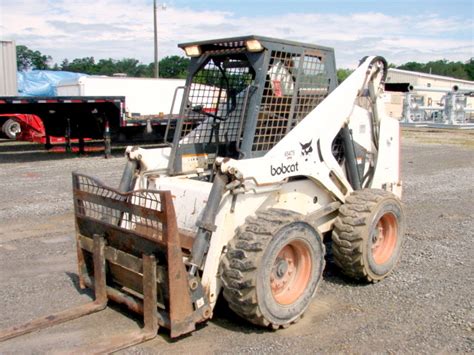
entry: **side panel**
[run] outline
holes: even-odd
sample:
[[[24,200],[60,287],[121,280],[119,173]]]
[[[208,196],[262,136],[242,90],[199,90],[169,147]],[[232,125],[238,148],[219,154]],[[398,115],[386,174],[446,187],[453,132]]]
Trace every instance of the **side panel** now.
[[[385,188],[384,185],[387,185],[388,190],[390,190],[399,197],[401,197],[401,185],[402,185],[400,173],[400,129],[398,120],[387,116],[383,116],[380,123],[380,129],[379,148],[377,160],[377,164],[372,184],[371,185],[372,188]]]
[[[157,190],[172,191],[173,204],[176,211],[177,222],[179,229],[189,232],[196,232],[197,228],[196,223],[198,219],[202,214],[212,187],[212,183],[205,182],[192,179],[185,176],[173,177],[175,178],[164,177],[153,179],[149,179],[150,183],[148,188]]]
[[[61,82],[57,85],[57,89],[56,89],[59,96],[83,96],[82,88],[84,77],[81,77],[76,80],[66,80]]]

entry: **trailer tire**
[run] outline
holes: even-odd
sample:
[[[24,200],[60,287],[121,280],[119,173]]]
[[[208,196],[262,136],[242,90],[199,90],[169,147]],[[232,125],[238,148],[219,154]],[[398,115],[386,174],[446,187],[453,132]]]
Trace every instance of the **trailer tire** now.
[[[352,278],[369,282],[377,282],[388,276],[396,266],[400,257],[404,231],[404,215],[400,200],[390,192],[378,189],[363,189],[355,191],[347,198],[345,203],[339,210],[339,214],[336,219],[332,235],[332,248],[335,264],[347,275]]]
[[[238,228],[236,235],[229,243],[221,265],[222,269],[223,294],[231,309],[239,316],[257,325],[277,329],[281,327],[285,328],[299,319],[310,303],[315,293],[324,269],[324,247],[321,236],[312,226],[301,220],[301,215],[291,211],[275,209],[271,209],[256,213],[256,217],[248,217],[245,224]]]
[[[10,139],[16,139],[16,135],[21,132],[21,128],[20,124],[16,121],[12,119],[9,119],[3,124],[2,129],[3,133]]]

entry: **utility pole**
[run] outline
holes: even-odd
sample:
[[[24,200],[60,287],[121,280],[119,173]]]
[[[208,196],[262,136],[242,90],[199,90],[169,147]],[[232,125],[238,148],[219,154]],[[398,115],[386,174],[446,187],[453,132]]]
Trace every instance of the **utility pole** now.
[[[156,0],[154,0],[153,12],[154,16],[154,68],[154,74],[155,78],[159,78],[159,69],[158,48],[158,38],[157,17],[157,4]],[[161,6],[163,10],[165,10],[167,5],[163,4]]]
[[[159,73],[158,54],[158,44],[157,25],[157,7],[156,0],[154,0],[153,15],[154,13],[154,64],[155,62],[154,70],[155,78],[159,78]]]

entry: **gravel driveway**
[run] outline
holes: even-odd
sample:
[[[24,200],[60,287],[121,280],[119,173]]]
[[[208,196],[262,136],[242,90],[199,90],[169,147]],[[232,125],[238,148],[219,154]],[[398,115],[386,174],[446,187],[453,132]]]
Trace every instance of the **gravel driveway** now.
[[[233,315],[223,300],[218,305],[213,319],[192,334],[176,341],[171,341],[166,330],[160,330],[158,337],[146,343],[120,352],[124,354],[161,353],[364,353],[368,352],[429,353],[474,352],[474,314],[473,310],[474,272],[474,164],[474,132],[405,130],[402,149],[404,185],[403,201],[407,218],[407,230],[403,253],[398,269],[387,279],[374,285],[359,285],[343,277],[329,258],[322,282],[315,299],[301,321],[287,329],[274,332],[257,328]],[[0,141],[0,329],[89,301],[90,293],[77,290],[76,261],[71,192],[71,171],[78,170],[97,176],[108,184],[117,186],[124,163],[118,152],[113,159],[103,159],[100,155],[77,158],[73,155],[46,153],[35,145]],[[137,329],[140,318],[127,317],[122,309],[112,307],[103,312],[0,344],[0,353],[24,354],[68,351],[114,335]]]

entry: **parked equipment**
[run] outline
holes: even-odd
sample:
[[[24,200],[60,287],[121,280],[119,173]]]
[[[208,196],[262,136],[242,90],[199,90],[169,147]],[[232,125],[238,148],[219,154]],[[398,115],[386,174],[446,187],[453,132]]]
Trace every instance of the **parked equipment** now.
[[[474,128],[470,121],[471,115],[474,110],[468,106],[467,98],[473,96],[472,90],[460,88],[456,85],[450,88],[436,88],[416,87],[409,85],[404,97],[402,119],[402,124],[409,125],[424,125],[432,127],[443,127],[444,124],[447,127]],[[423,95],[415,94],[422,92],[436,92],[445,94],[440,99],[438,103],[433,104],[433,102],[428,101],[428,105],[425,105]]]
[[[399,121],[385,115],[379,99],[383,91],[387,63],[382,57],[365,57],[352,75],[337,87],[334,52],[329,48],[256,36],[189,43],[180,45],[192,59],[174,138],[158,149],[130,147],[126,150],[127,161],[118,189],[107,187],[96,179],[77,173],[73,174],[74,197],[79,267],[81,286],[94,288],[101,307],[109,300],[123,304],[131,310],[144,315],[148,335],[154,336],[158,325],[170,329],[171,338],[194,331],[197,323],[210,319],[221,290],[233,312],[254,324],[275,329],[289,326],[300,318],[315,295],[325,264],[324,238],[332,238],[334,260],[344,273],[363,282],[377,282],[392,273],[400,254],[404,228],[399,158]]]

